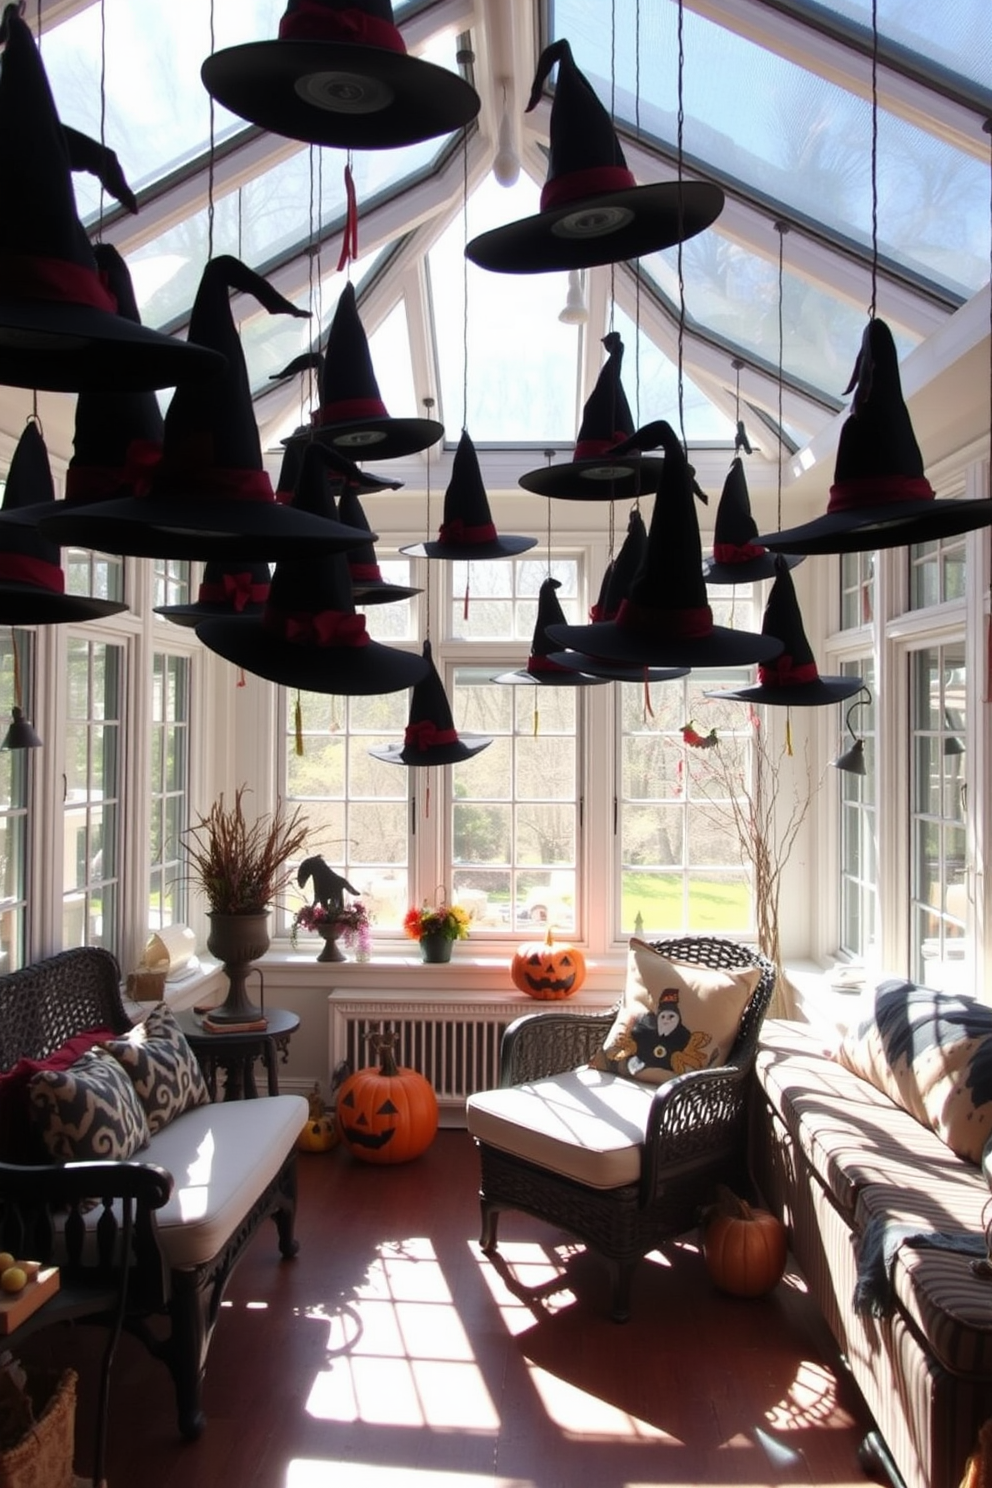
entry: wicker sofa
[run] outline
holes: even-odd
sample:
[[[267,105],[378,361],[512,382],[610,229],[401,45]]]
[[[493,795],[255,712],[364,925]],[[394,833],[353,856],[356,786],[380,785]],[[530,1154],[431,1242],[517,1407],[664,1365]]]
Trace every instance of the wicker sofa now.
[[[40,1165],[0,1162],[0,1242],[14,1253],[61,1264],[64,1300],[85,1316],[87,1291],[104,1298],[121,1254],[122,1215],[131,1234],[122,1324],[171,1370],[181,1433],[192,1439],[203,1429],[201,1394],[208,1349],[228,1278],[245,1247],[267,1216],[274,1218],[282,1258],[295,1255],[296,1140],[307,1118],[307,1103],[295,1094],[250,1101],[200,1105],[175,1116],[132,1160],[71,1162]],[[121,1000],[119,966],[109,951],[79,947],[0,978],[0,1072],[9,1071],[22,1058],[45,1060],[86,1029],[109,1029],[122,1034],[132,1027]]]
[[[989,1189],[981,1167],[956,1155],[941,1137],[881,1090],[831,1057],[822,1037],[806,1025],[767,1020],[756,1059],[756,1110],[752,1128],[752,1168],[767,1203],[789,1226],[792,1249],[877,1426],[863,1445],[864,1465],[912,1488],[958,1488],[983,1422],[992,1415],[992,1280],[982,1272]],[[863,1291],[855,1307],[855,1292],[871,1278],[864,1265],[887,1231],[897,1243],[874,1254],[884,1295],[867,1311]],[[934,1236],[942,1248],[927,1248]]]

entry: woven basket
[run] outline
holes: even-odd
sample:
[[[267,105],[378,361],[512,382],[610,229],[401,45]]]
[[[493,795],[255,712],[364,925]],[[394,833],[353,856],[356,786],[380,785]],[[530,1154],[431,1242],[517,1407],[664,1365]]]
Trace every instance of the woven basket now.
[[[26,1388],[34,1413],[34,1423],[14,1446],[0,1452],[0,1488],[74,1488],[73,1464],[77,1373],[72,1369],[61,1371],[29,1370]]]

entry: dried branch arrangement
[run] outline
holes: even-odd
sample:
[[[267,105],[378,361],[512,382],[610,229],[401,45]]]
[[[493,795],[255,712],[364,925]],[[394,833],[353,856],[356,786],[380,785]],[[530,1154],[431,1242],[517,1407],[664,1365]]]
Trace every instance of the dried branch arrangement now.
[[[288,817],[281,801],[274,812],[249,822],[245,815],[243,801],[247,788],[244,784],[235,793],[233,806],[227,807],[222,793],[207,812],[183,836],[191,877],[198,882],[208,902],[210,912],[233,915],[258,913],[268,908],[293,877],[289,861],[301,851],[309,830],[298,806]]]

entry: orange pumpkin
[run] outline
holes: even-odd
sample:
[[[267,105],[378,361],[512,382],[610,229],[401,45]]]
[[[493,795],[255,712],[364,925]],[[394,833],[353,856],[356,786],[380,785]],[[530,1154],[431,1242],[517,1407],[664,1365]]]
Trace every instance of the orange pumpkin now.
[[[586,971],[584,956],[574,945],[554,942],[551,926],[542,942],[525,943],[519,946],[512,959],[510,969],[511,979],[517,988],[537,1000],[562,1000],[572,995],[584,983]]]
[[[705,1218],[703,1228],[703,1257],[710,1276],[721,1290],[737,1297],[760,1297],[772,1290],[782,1278],[787,1258],[787,1236],[785,1226],[771,1213],[753,1207],[726,1189],[721,1189],[719,1201]]]
[[[417,1071],[397,1065],[393,1050],[396,1034],[385,1033],[369,1035],[380,1063],[357,1071],[345,1080],[339,1090],[337,1104],[338,1129],[343,1143],[360,1160],[375,1164],[395,1164],[405,1162],[422,1154],[433,1141],[438,1125],[438,1109],[436,1095],[428,1080]]]

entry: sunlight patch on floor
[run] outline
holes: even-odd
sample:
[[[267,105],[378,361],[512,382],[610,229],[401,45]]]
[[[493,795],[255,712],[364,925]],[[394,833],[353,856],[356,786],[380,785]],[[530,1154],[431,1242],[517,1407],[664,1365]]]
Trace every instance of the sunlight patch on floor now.
[[[539,1303],[541,1310],[549,1315],[574,1304],[577,1298],[563,1280],[561,1263],[548,1255],[547,1247],[534,1243],[517,1243],[499,1247],[499,1255],[520,1287],[533,1291],[543,1287],[554,1288]],[[476,1243],[471,1249],[480,1267],[480,1273],[496,1304],[510,1336],[516,1336],[534,1325],[534,1308],[525,1298],[514,1295],[497,1265],[483,1253]]]
[[[330,1481],[346,1483],[348,1488],[534,1488],[532,1479],[494,1477],[491,1473],[479,1474],[440,1471],[436,1467],[420,1470],[393,1465],[361,1464],[353,1461],[341,1462],[324,1459],[294,1459],[288,1466],[284,1488],[326,1488]]]
[[[839,1406],[836,1380],[831,1370],[818,1361],[807,1360],[800,1364],[786,1397],[766,1413],[766,1420],[773,1431],[794,1431],[805,1426],[825,1426],[848,1427],[852,1418]]]
[[[678,1445],[678,1439],[654,1425],[638,1418],[605,1400],[591,1394],[529,1362],[528,1372],[535,1391],[541,1402],[550,1423],[573,1440],[587,1439],[629,1441],[633,1438]]]
[[[329,1365],[314,1380],[305,1409],[319,1420],[472,1431],[496,1431],[499,1418],[430,1241],[420,1238],[382,1246],[355,1294],[335,1313],[327,1315]]]

